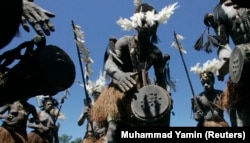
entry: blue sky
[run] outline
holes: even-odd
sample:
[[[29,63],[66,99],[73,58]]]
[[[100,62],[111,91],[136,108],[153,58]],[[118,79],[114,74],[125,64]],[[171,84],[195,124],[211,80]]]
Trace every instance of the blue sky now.
[[[129,35],[136,34],[135,30],[127,31],[123,31],[116,23],[119,17],[128,18],[132,15],[135,8],[133,4],[133,0],[100,0],[98,1],[92,0],[36,0],[35,3],[48,10],[54,13],[57,17],[50,19],[55,27],[55,32],[51,32],[51,36],[47,37],[47,44],[57,45],[66,51],[72,59],[75,64],[76,70],[76,80],[79,81],[82,79],[74,40],[74,36],[72,31],[71,22],[73,20],[75,24],[81,26],[85,34],[85,45],[90,51],[90,56],[94,61],[92,68],[94,72],[89,79],[96,80],[103,65],[103,55],[110,36],[114,36],[118,38],[124,35]],[[216,57],[216,49],[213,50],[213,53],[209,54],[202,51],[200,52],[194,50],[193,45],[205,28],[203,21],[204,14],[208,12],[212,12],[213,8],[218,2],[218,0],[142,0],[142,2],[146,2],[152,4],[158,12],[165,6],[173,3],[178,2],[180,6],[171,17],[167,24],[160,24],[158,30],[158,35],[160,42],[156,45],[162,50],[163,54],[167,53],[171,56],[170,65],[171,78],[177,81],[176,84],[177,92],[171,91],[173,100],[173,111],[175,115],[171,117],[170,125],[180,127],[190,127],[196,126],[196,121],[191,118],[191,105],[190,98],[193,96],[191,91],[185,71],[179,52],[171,46],[174,31],[186,38],[180,41],[188,53],[183,56],[189,71],[191,66],[193,66],[198,62],[202,64],[209,59]],[[83,137],[86,128],[86,124],[80,127],[77,124],[77,120],[82,110],[83,104],[83,99],[85,96],[83,88],[78,83],[74,83],[70,88],[70,94],[62,107],[62,111],[65,115],[67,119],[60,121],[61,127],[58,134],[66,134],[70,135],[74,138],[79,137]],[[13,39],[11,43],[4,48],[0,53],[13,48],[25,41],[27,41],[33,38],[35,34],[32,30],[30,33],[25,32],[20,26],[20,36]],[[199,81],[199,77],[190,71],[189,74],[195,94],[199,94],[203,89]],[[226,80],[222,82],[216,80],[215,88],[223,90],[226,85]],[[59,99],[64,94],[61,92],[54,97]],[[34,98],[29,101],[37,106]],[[228,116],[226,113],[225,117],[228,121]]]

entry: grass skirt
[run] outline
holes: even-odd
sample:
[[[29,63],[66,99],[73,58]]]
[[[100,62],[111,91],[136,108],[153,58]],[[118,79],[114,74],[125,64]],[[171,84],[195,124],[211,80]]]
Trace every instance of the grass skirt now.
[[[35,131],[31,131],[28,135],[28,143],[50,143],[49,140],[48,140],[39,133]]]
[[[90,113],[90,120],[93,121],[101,123],[103,123],[108,122],[106,121],[110,119],[113,120],[128,120],[129,117],[132,113],[131,108],[130,106],[133,94],[134,92],[135,94],[135,90],[131,90],[128,92],[126,92],[126,96],[125,97],[125,93],[121,92],[116,85],[112,84],[111,84],[103,90],[97,99],[94,105],[95,106],[92,106]]]
[[[0,139],[1,143],[27,143],[27,134],[24,133],[20,133],[16,131],[13,129],[6,129],[6,127],[2,127],[1,125],[0,130]]]

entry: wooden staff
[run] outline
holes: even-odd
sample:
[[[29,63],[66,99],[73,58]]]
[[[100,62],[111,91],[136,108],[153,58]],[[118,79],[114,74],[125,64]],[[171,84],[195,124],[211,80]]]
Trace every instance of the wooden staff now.
[[[191,89],[192,94],[194,101],[194,102],[197,106],[197,107],[200,111],[201,108],[198,103],[196,97],[195,99],[195,95],[193,87],[191,82],[190,77],[188,73],[187,67],[183,56],[183,53],[181,52],[182,46],[180,46],[177,36],[176,32],[174,30],[174,38],[176,39],[174,39],[176,43],[177,47],[179,50],[180,55],[182,60],[182,64],[183,63],[187,78],[188,78],[189,85]]]

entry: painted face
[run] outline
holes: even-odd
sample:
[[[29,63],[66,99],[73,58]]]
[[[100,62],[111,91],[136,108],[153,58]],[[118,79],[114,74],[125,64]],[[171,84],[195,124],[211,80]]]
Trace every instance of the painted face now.
[[[157,25],[155,24],[152,26],[151,26],[144,20],[142,20],[142,27],[137,27],[136,29],[139,35],[148,36],[150,36],[154,34],[157,27]]]
[[[202,73],[200,77],[200,80],[203,87],[207,90],[212,89],[214,83],[212,78],[211,80],[211,77],[207,74],[209,73]]]
[[[136,11],[137,15],[141,15],[137,17],[134,17],[134,19],[140,19],[137,21],[141,21],[139,22],[142,24],[135,29],[139,32],[138,33],[143,35],[144,36],[150,36],[155,33],[155,31],[157,27],[157,21],[153,20],[151,17],[156,14],[155,10],[154,9],[151,5],[147,4],[143,4],[137,8]]]

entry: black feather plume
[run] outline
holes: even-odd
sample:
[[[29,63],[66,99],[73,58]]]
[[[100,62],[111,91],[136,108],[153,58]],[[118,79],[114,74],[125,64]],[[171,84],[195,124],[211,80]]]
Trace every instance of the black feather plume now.
[[[194,48],[195,50],[200,51],[202,48],[203,50],[203,43],[204,39],[203,41],[204,34],[207,29],[206,28],[200,36],[195,43]]]
[[[206,53],[211,53],[212,51],[211,42],[208,40],[207,40],[204,45],[204,49]]]

